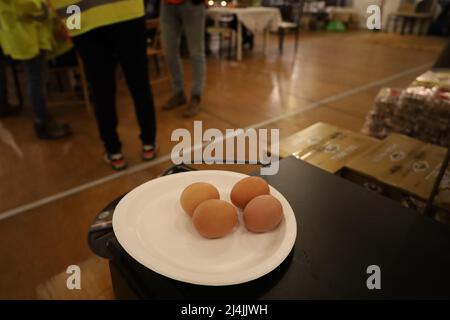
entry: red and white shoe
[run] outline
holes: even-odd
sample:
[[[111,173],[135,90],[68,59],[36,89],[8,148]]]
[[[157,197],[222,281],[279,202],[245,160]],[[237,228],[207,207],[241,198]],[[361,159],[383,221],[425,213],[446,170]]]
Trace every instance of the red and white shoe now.
[[[104,155],[104,159],[106,163],[110,164],[110,165],[113,170],[117,170],[117,171],[125,169],[127,167],[127,163],[121,153],[117,153],[113,154],[105,153]]]
[[[142,152],[142,159],[145,161],[149,161],[155,159],[157,154],[158,148],[158,146],[156,145],[143,145]]]

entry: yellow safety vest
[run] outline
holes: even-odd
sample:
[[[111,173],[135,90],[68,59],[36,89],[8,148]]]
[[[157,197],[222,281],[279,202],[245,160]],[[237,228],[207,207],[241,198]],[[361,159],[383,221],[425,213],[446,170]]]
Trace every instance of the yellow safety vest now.
[[[36,57],[41,50],[49,51],[51,57],[64,52],[71,47],[71,43],[66,41],[61,41],[55,37],[56,21],[50,10],[48,19],[44,21],[39,21],[28,18],[31,16],[38,16],[43,14],[42,5],[46,0],[0,0],[0,46],[5,54],[17,60],[27,60]]]
[[[72,14],[67,9],[72,5],[77,5],[80,10],[80,29],[74,29],[68,31],[71,36],[76,36],[84,33],[96,28],[120,22],[137,18],[144,16],[144,0],[51,0],[54,7],[55,7],[60,18],[67,20]]]

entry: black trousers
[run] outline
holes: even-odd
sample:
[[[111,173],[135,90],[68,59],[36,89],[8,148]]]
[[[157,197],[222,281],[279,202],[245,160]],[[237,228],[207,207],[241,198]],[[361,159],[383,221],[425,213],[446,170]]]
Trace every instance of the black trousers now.
[[[146,32],[144,18],[139,18],[102,27],[95,29],[74,38],[74,42],[83,60],[86,73],[91,88],[96,117],[101,138],[108,153],[118,153],[121,149],[121,143],[117,131],[118,122],[116,108],[116,71],[117,63],[121,65],[126,80],[127,86],[131,93],[134,103],[136,116],[141,130],[140,138],[143,144],[155,144],[156,126],[153,97],[149,81],[146,48]]]

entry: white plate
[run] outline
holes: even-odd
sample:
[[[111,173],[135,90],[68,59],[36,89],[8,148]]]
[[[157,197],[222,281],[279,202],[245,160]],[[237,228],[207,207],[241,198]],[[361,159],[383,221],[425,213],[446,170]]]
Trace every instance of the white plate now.
[[[121,246],[136,260],[148,268],[164,276],[189,283],[214,286],[238,284],[256,279],[270,272],[283,262],[290,252],[295,242],[297,229],[297,225],[294,213],[286,199],[275,189],[270,186],[271,194],[281,201],[284,213],[284,219],[276,229],[267,233],[257,234],[247,231],[242,221],[242,215],[239,210],[239,224],[233,232],[223,238],[211,240],[204,238],[198,234],[189,217],[182,209],[179,203],[180,193],[190,184],[196,182],[207,182],[216,186],[220,193],[221,199],[229,201],[229,193],[236,182],[248,176],[243,174],[227,171],[202,170],[175,174],[154,179],[134,189],[123,198],[115,209],[113,220],[114,232]]]

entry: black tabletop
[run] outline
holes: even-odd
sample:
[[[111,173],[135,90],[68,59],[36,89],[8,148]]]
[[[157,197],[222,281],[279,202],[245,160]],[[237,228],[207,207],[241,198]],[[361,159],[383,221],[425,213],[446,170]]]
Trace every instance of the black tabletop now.
[[[269,298],[413,298],[450,297],[450,228],[402,207],[398,203],[368,191],[341,178],[333,175],[293,158],[284,159],[277,175],[267,177],[267,181],[286,197],[295,211],[298,224],[298,232],[293,259],[288,269],[277,285],[282,290],[272,289],[263,296]],[[369,290],[366,283],[368,276],[366,268],[371,265],[380,266],[381,280],[381,290]]]
[[[208,287],[191,285],[168,279],[150,272],[128,257],[126,263],[131,271],[130,275],[139,286],[140,296],[168,298],[242,298],[283,299],[350,298],[450,298],[450,228],[402,207],[397,203],[364,189],[357,185],[291,157],[281,161],[278,175],[263,177],[287,198],[295,213],[298,225],[297,238],[293,251],[282,265],[264,278],[241,285],[225,287]],[[367,268],[373,264],[380,268],[381,289],[369,290],[367,286]]]

